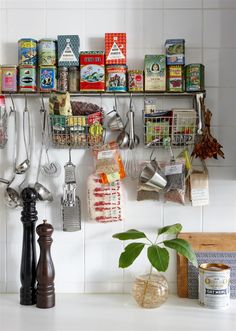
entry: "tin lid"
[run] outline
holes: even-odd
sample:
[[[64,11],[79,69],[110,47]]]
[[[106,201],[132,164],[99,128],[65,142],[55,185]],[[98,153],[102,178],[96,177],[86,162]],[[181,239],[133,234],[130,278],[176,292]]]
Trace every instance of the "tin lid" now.
[[[41,39],[38,41],[39,43],[44,42],[56,42],[56,40],[51,38],[45,38]]]
[[[30,65],[21,65],[20,64],[19,69],[23,68],[21,69],[26,68],[35,68],[36,70],[36,66]]]
[[[127,73],[132,74],[143,74],[143,70],[136,70],[138,69],[134,70],[136,69],[131,70],[133,69],[127,71],[129,72]]]
[[[200,269],[208,271],[215,271],[219,272],[224,271],[230,269],[230,266],[224,264],[218,263],[204,263],[200,265],[199,268]]]
[[[191,64],[187,64],[186,67],[196,66],[203,67],[205,66],[201,63],[189,63]]]
[[[106,65],[106,68],[127,68],[127,65],[119,64],[109,64],[111,65]]]
[[[37,40],[30,38],[21,38],[23,39],[19,39],[18,42],[25,41],[31,41],[37,43]]]
[[[64,67],[58,67],[58,71],[68,71],[68,67],[62,66]]]
[[[97,55],[95,54],[100,55],[105,55],[105,52],[103,51],[80,51],[81,56],[82,55],[86,55],[90,54],[95,55],[93,54]]]
[[[17,68],[17,65],[12,65],[4,64],[3,63],[2,68]]]

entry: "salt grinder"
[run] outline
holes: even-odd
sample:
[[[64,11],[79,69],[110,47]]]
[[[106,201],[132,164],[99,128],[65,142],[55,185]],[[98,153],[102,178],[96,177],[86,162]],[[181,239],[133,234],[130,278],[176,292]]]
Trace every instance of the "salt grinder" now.
[[[52,242],[53,241],[51,237],[54,229],[52,225],[48,223],[44,219],[43,223],[37,226],[36,231],[39,237],[38,241],[40,248],[40,255],[39,260],[37,266],[37,271],[36,275],[37,279],[36,306],[36,307],[41,308],[50,308],[55,306],[55,297],[54,282],[55,272],[50,250]]]
[[[37,220],[37,214],[36,205],[37,193],[33,188],[27,187],[22,191],[21,195],[23,202],[23,209],[21,213],[21,221],[23,225],[23,235],[22,252],[21,261],[20,276],[21,280],[20,297],[20,305],[32,305],[36,303],[36,259],[35,236],[35,223]]]

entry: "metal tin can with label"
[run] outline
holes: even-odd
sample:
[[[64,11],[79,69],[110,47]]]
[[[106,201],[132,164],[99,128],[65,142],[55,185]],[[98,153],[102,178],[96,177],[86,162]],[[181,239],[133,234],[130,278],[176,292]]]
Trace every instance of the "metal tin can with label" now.
[[[38,50],[38,57],[39,65],[56,65],[56,44],[55,40],[51,39],[41,39],[40,41],[39,39]]]
[[[190,64],[186,65],[185,69],[186,81],[186,91],[189,92],[193,92],[204,91],[204,65],[202,64],[197,64]]]
[[[128,70],[128,88],[130,92],[136,92],[143,91],[143,71],[141,70]]]
[[[106,90],[109,92],[126,92],[127,90],[127,84],[126,80],[127,66],[125,65],[110,65],[106,67]]]
[[[2,65],[2,92],[16,92],[17,90],[17,66],[15,65]]]
[[[36,67],[30,65],[26,65],[24,66],[20,66],[19,69],[19,91],[22,92],[34,92],[37,90],[36,81]]]
[[[230,289],[229,285],[230,281],[230,267],[226,265],[222,264],[211,263],[211,264],[204,263],[199,266],[199,303],[204,306],[208,308],[219,309],[223,309],[229,307],[230,301]]]
[[[56,67],[54,66],[40,66],[39,74],[40,90],[42,92],[46,92],[55,91],[57,87],[56,72]]]
[[[37,41],[33,39],[29,38],[23,38],[25,39],[20,39],[18,42],[18,57],[19,65],[31,65],[36,66],[37,64]]]
[[[167,91],[172,92],[183,92],[184,90],[183,68],[183,66],[181,65],[171,65],[167,67]]]
[[[58,70],[58,75],[57,86],[57,90],[60,92],[67,92],[68,90],[68,68],[66,67],[59,67]]]

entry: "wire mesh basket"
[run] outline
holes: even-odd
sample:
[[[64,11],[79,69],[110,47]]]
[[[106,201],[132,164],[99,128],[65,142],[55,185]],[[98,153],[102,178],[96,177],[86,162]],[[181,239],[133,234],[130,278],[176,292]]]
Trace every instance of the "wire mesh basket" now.
[[[5,107],[6,106],[0,106],[0,148],[3,149],[7,142],[7,113]]]
[[[197,115],[195,110],[172,110],[174,111],[163,112],[153,114],[147,114],[143,113],[144,129],[144,144],[148,147],[157,147],[166,146],[170,144],[177,147],[180,146],[193,145],[197,128]]]
[[[96,147],[102,145],[103,141],[104,132],[103,125],[103,112],[98,112],[90,115],[82,116],[69,116],[55,115],[49,114],[49,136],[53,147],[62,148],[70,147],[77,148],[83,148]]]

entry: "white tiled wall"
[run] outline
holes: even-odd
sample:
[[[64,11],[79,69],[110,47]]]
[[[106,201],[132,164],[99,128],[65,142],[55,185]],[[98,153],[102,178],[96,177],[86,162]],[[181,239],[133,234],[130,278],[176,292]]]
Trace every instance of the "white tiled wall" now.
[[[185,231],[236,231],[236,148],[235,140],[236,118],[235,100],[236,94],[236,68],[235,64],[236,54],[236,0],[122,0],[82,1],[48,0],[39,1],[0,1],[0,63],[17,63],[17,39],[24,37],[32,37],[38,39],[45,37],[55,38],[58,34],[79,34],[81,39],[81,50],[104,49],[104,32],[127,32],[128,44],[128,64],[130,68],[143,69],[143,55],[162,52],[165,38],[186,38],[186,63],[203,62],[206,66],[207,105],[213,112],[213,132],[223,145],[226,159],[208,161],[210,176],[210,205],[203,208],[184,207],[156,202],[136,202],[135,182],[124,182],[124,189],[127,195],[126,204],[126,222],[109,224],[98,224],[90,220],[87,213],[86,190],[86,178],[93,170],[92,158],[89,151],[73,151],[73,161],[77,166],[77,175],[82,206],[83,223],[81,232],[71,233],[62,233],[59,198],[62,193],[63,174],[58,178],[39,178],[53,191],[55,200],[52,205],[38,203],[37,209],[40,222],[45,216],[55,227],[52,251],[56,272],[56,291],[61,292],[120,292],[129,290],[134,275],[147,272],[148,268],[144,255],[130,268],[124,271],[118,268],[118,258],[123,246],[121,242],[112,239],[113,233],[132,228],[137,228],[146,232],[153,236],[157,227],[181,221]],[[0,185],[0,292],[18,292],[20,284],[19,278],[22,232],[22,226],[20,220],[20,211],[6,209],[3,203],[4,185]],[[40,101],[30,97],[29,104],[32,115],[33,147],[33,165],[28,175],[27,182],[34,183],[36,174],[40,140]],[[13,129],[10,121],[8,149],[0,152],[0,176],[11,176]],[[172,253],[170,268],[166,274],[173,292],[176,287],[176,276],[175,257]],[[142,124],[141,119],[142,101],[135,98],[136,120],[137,133],[142,136]],[[158,101],[166,108],[191,105],[188,101],[177,99]],[[60,150],[50,150],[50,157],[64,165],[68,158],[67,152]],[[22,98],[16,98],[16,104],[20,119],[24,105]],[[110,110],[114,101],[110,98],[102,101],[105,111]],[[127,101],[119,97],[119,110],[124,112],[128,106]],[[140,147],[137,154],[140,159],[149,157]],[[95,98],[93,102],[101,104],[100,98]],[[22,135],[18,144],[22,150]],[[24,156],[20,152],[19,161]]]

